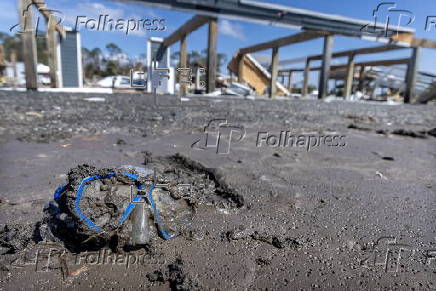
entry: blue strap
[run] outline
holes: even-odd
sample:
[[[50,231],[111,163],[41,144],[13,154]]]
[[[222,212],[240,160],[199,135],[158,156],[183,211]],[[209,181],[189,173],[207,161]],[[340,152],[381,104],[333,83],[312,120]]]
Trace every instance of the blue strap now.
[[[148,199],[154,212],[153,216],[159,232],[164,239],[169,240],[174,238],[180,234],[180,233],[177,232],[171,235],[167,232],[165,230],[161,219],[159,215],[158,210],[154,202],[152,195],[153,190],[155,189],[155,185],[153,184],[150,188],[148,192]]]
[[[115,176],[115,171],[104,176],[98,175],[88,177],[82,180],[78,188],[76,197],[75,206],[74,210],[81,220],[83,220],[87,226],[96,231],[100,231],[103,230],[87,217],[83,213],[80,208],[80,200],[82,199],[83,191],[87,183],[94,180],[106,179],[111,178]],[[156,186],[153,183],[147,193],[147,196],[152,208],[153,212],[153,216],[156,223],[159,232],[164,239],[169,240],[179,235],[179,233],[175,233],[171,235],[167,232],[165,230],[152,196],[152,193]],[[133,203],[129,203],[128,207],[127,207],[118,221],[120,225],[124,223],[137,204]],[[121,172],[121,174],[135,181],[136,186],[140,190],[144,189],[144,185],[141,184],[137,175],[127,172]],[[54,195],[54,199],[57,200],[61,196],[67,185],[62,185],[56,189]],[[141,200],[141,196],[137,196],[133,198],[133,202],[138,202]]]
[[[58,187],[55,191],[54,196],[54,200],[57,201],[57,200],[61,195],[64,190],[65,190],[67,185],[65,184],[66,185],[62,185]]]

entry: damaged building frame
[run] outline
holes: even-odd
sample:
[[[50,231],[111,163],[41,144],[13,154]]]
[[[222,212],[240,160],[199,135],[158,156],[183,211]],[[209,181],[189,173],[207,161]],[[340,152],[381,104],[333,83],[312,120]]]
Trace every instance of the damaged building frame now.
[[[213,92],[216,67],[216,46],[217,40],[216,21],[217,17],[251,21],[262,24],[281,26],[304,31],[292,35],[267,42],[240,49],[235,55],[229,66],[230,70],[238,75],[239,82],[246,82],[245,73],[250,74],[248,54],[259,51],[271,49],[271,72],[257,79],[268,79],[269,85],[269,97],[272,98],[278,91],[290,92],[286,88],[282,88],[277,81],[279,74],[279,48],[285,46],[319,38],[324,38],[323,54],[316,56],[308,57],[304,71],[304,83],[302,93],[308,93],[308,75],[311,70],[310,65],[312,60],[322,60],[321,68],[315,68],[320,71],[318,89],[318,98],[325,98],[328,92],[328,82],[331,70],[339,67],[331,66],[332,57],[347,56],[348,60],[346,65],[345,96],[351,95],[354,72],[354,68],[359,66],[362,68],[376,64],[383,66],[388,66],[401,63],[407,63],[406,86],[404,93],[404,101],[408,103],[415,98],[415,89],[417,77],[419,56],[422,48],[436,48],[436,43],[430,40],[414,38],[414,29],[394,26],[375,25],[370,28],[374,31],[384,31],[382,36],[369,33],[361,28],[369,26],[367,21],[327,14],[280,5],[249,0],[134,0],[134,2],[165,9],[177,10],[197,14],[164,41],[164,46],[169,46],[178,41],[181,45],[180,56],[180,66],[186,65],[186,36],[203,25],[209,23],[207,81],[208,92]],[[361,39],[386,43],[380,47],[358,49],[352,51],[333,53],[334,35],[362,38]],[[410,58],[398,60],[388,60],[371,63],[355,63],[355,55],[366,54],[408,48],[412,51]],[[292,73],[299,70],[287,70],[290,79],[292,79]]]

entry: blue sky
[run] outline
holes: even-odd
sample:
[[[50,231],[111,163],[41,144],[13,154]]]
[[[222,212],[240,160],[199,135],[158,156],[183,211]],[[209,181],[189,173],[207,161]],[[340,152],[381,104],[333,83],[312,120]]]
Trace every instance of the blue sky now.
[[[75,20],[79,15],[97,19],[99,14],[108,14],[115,19],[121,18],[125,19],[164,18],[167,27],[166,31],[148,32],[143,31],[128,35],[118,32],[93,31],[85,29],[81,29],[82,45],[87,48],[101,47],[110,42],[116,43],[125,52],[131,56],[137,56],[146,52],[146,38],[152,36],[165,37],[194,15],[175,11],[158,9],[143,5],[129,3],[127,4],[114,1],[90,0],[45,0],[49,8],[61,10],[65,16],[64,24],[74,26]],[[229,60],[234,53],[240,48],[292,34],[298,32],[285,28],[263,25],[242,21],[219,19],[218,51],[227,54]],[[270,0],[263,2],[268,2],[327,13],[335,14],[371,21],[373,11],[381,1],[367,0],[362,1],[350,0]],[[427,16],[436,16],[436,0],[399,0],[395,2],[398,9],[406,9],[412,12],[416,18],[408,27],[416,29],[416,37],[436,40],[436,28],[426,32],[425,27]],[[322,49],[322,40],[321,39],[290,46],[280,48],[280,60],[292,59],[314,54],[319,54]],[[18,21],[17,0],[0,0],[0,31],[6,31]],[[335,37],[334,51],[379,45],[373,42],[360,40],[355,38]],[[207,25],[188,36],[188,49],[201,51],[207,47]],[[436,73],[436,50],[424,49],[419,69]],[[395,58],[410,56],[410,50],[402,50],[382,54],[358,57],[356,61],[362,61],[370,59]],[[259,53],[260,57],[268,58],[271,52],[265,51]],[[335,59],[334,63],[338,64],[345,63],[346,59]],[[171,47],[172,52],[177,51],[180,47],[176,44]],[[293,67],[303,67],[297,64]]]

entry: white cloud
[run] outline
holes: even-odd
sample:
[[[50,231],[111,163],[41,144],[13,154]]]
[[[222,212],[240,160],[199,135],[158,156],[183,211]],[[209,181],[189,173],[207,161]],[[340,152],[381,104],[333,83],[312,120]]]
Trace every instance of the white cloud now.
[[[238,23],[233,23],[228,20],[221,20],[219,24],[219,32],[225,35],[227,35],[238,39],[244,41],[246,40],[246,38],[241,25],[237,24]]]

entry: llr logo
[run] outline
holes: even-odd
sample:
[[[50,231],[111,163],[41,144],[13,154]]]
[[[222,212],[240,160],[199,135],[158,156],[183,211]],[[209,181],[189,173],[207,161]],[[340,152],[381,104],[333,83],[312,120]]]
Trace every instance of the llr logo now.
[[[406,26],[412,23],[416,19],[412,12],[408,10],[398,9],[395,2],[381,2],[373,11],[372,15],[374,19],[374,23],[368,23],[361,27],[361,31],[377,37],[388,37],[388,31],[392,23],[396,27],[397,35],[401,26]],[[403,20],[406,19],[406,21]]]
[[[44,0],[40,2],[35,2],[27,5],[27,7],[23,7],[21,16],[24,19],[23,26],[20,31],[20,23],[13,25],[9,30],[10,32],[18,34],[22,34],[26,32],[33,32],[35,35],[35,37],[45,37],[38,35],[38,31],[40,22],[40,16],[38,15],[36,19],[35,23],[31,23],[31,18],[32,6],[35,4],[44,4],[45,6]],[[49,19],[46,21],[51,21],[53,16],[57,25],[60,25],[63,21],[65,17],[63,13],[59,10],[50,9],[45,7],[38,7],[37,9],[39,13],[44,15],[49,14]]]
[[[381,237],[372,246],[370,255],[363,259],[361,263],[365,268],[369,269],[374,268],[381,267],[384,272],[397,273],[403,268],[408,260],[412,258],[415,253],[415,249],[413,249],[410,245],[398,243],[395,237]]]
[[[215,119],[210,121],[204,129],[204,133],[203,137],[198,140],[191,145],[191,148],[198,150],[205,150],[209,148],[216,148],[216,154],[229,154],[231,145],[232,139],[236,133],[236,139],[233,140],[234,142],[238,142],[242,140],[245,136],[246,132],[244,126],[236,126],[229,124],[226,119]]]

